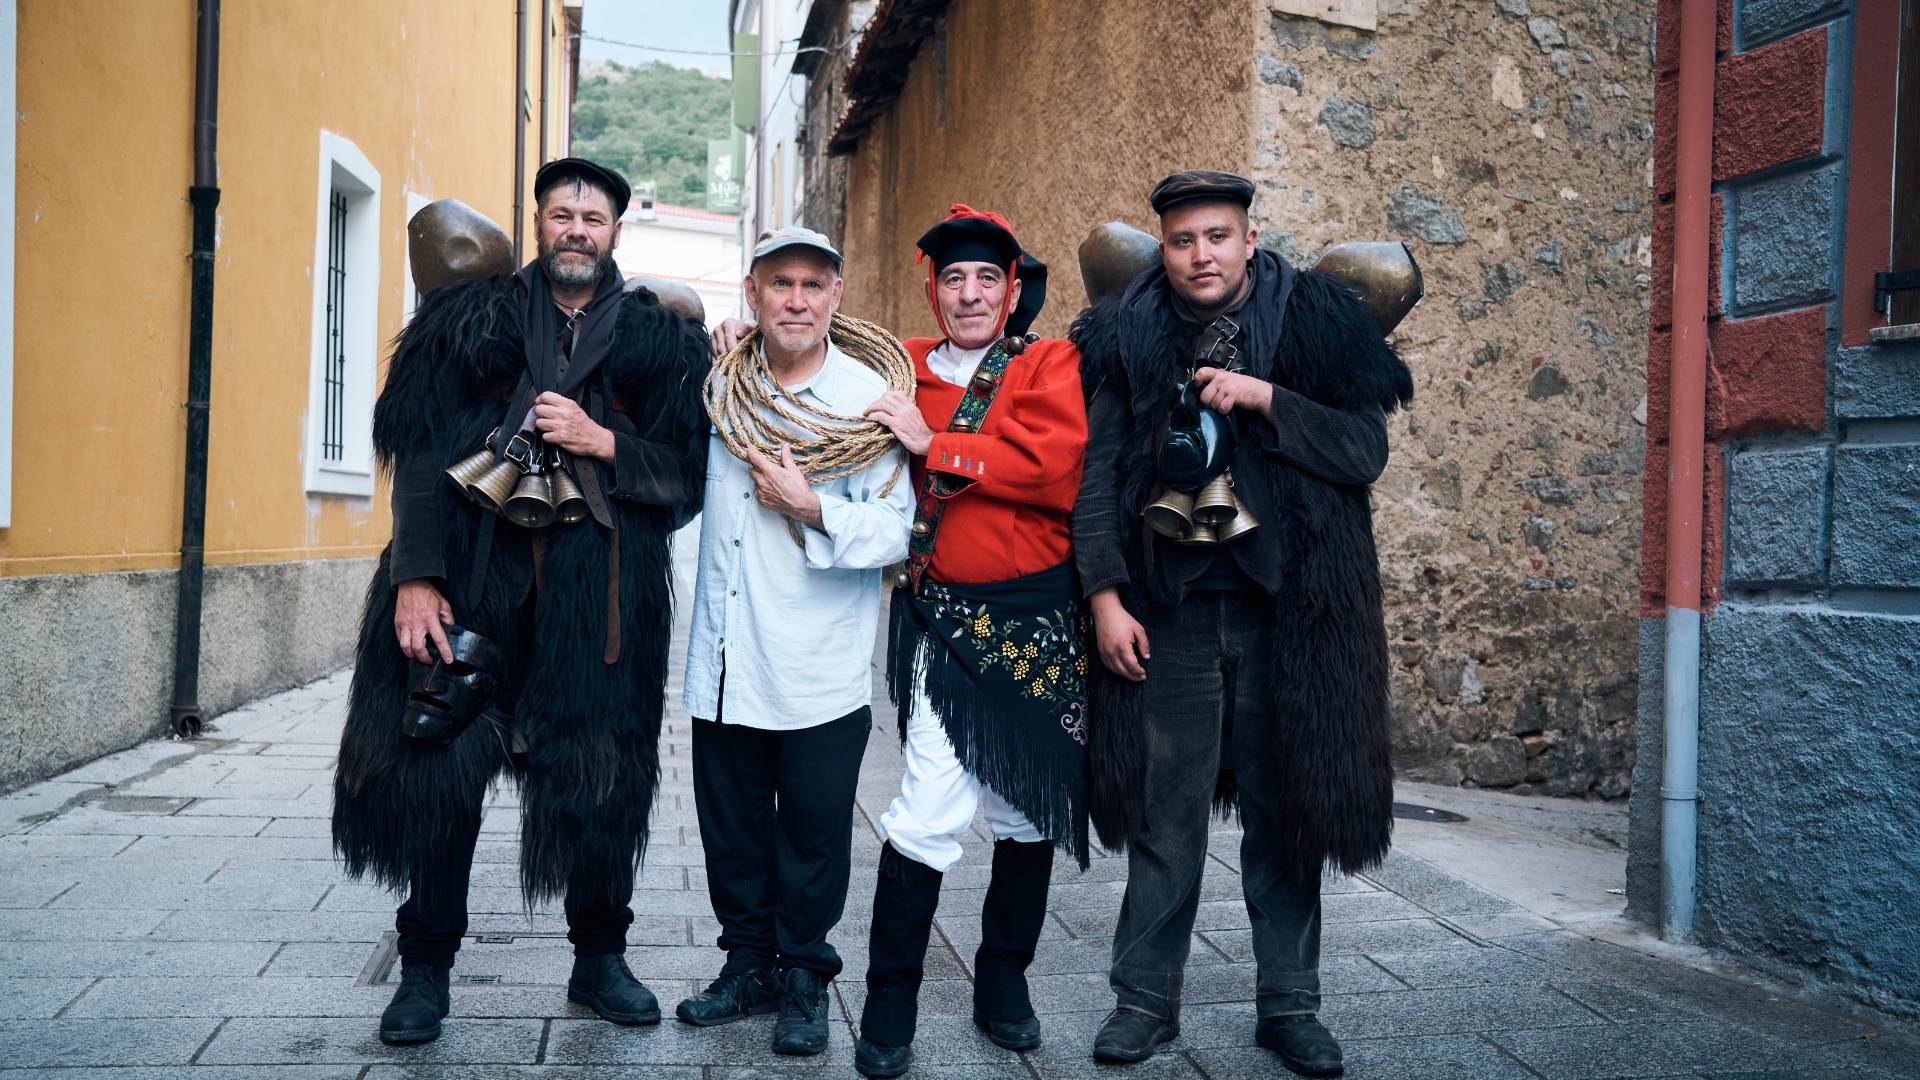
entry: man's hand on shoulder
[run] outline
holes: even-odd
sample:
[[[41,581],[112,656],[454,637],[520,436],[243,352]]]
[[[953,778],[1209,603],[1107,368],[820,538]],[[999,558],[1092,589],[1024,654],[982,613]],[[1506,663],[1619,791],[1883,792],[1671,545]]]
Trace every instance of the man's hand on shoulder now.
[[[905,449],[914,456],[925,457],[929,452],[934,432],[927,424],[919,407],[902,393],[889,390],[864,411],[866,417],[888,428]]]
[[[820,497],[812,490],[803,470],[798,467],[792,455],[790,445],[783,444],[780,461],[774,463],[749,443],[746,448],[758,504],[815,530],[824,532]]]
[[[709,333],[715,358],[731,353],[747,333],[755,329],[755,323],[733,318],[725,318]]]
[[[1223,414],[1231,413],[1236,408],[1248,409],[1264,415],[1270,415],[1274,386],[1268,381],[1214,367],[1204,367],[1194,373],[1194,382],[1202,387],[1200,398],[1203,405]]]
[[[547,442],[577,456],[595,459],[612,466],[615,458],[615,440],[611,431],[592,420],[576,402],[558,393],[544,392],[535,399],[535,425]]]

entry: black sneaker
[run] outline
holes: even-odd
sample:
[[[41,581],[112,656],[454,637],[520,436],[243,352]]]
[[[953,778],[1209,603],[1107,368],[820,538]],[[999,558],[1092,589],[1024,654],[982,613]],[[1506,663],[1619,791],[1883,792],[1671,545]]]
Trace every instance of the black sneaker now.
[[[436,1039],[441,1033],[441,1022],[450,1012],[449,969],[423,965],[403,967],[401,984],[380,1018],[379,1038],[385,1043],[399,1045],[423,1043]]]
[[[1096,1036],[1093,1056],[1096,1061],[1111,1063],[1132,1063],[1146,1060],[1152,1056],[1157,1046],[1177,1038],[1179,1034],[1177,1021],[1152,1016],[1127,1007],[1118,1007],[1109,1014]]]
[[[1338,1042],[1313,1013],[1260,1017],[1255,1032],[1257,1043],[1279,1055],[1284,1066],[1296,1074],[1309,1077],[1335,1077],[1343,1074],[1343,1054]]]
[[[828,996],[825,982],[818,974],[803,968],[791,968],[785,974],[779,1017],[775,1026],[771,1047],[774,1053],[788,1055],[815,1055],[826,1049],[828,1042]]]
[[[599,956],[576,958],[568,987],[568,1000],[591,1007],[602,1019],[618,1024],[635,1025],[658,1023],[662,1016],[655,995],[634,976],[621,954],[608,954]]]
[[[889,1080],[905,1073],[913,1061],[913,1053],[910,1045],[894,1047],[878,1045],[862,1038],[856,1043],[855,1068],[861,1075],[879,1080]]]
[[[681,1021],[700,1026],[714,1026],[733,1022],[747,1017],[777,1011],[780,1005],[781,989],[771,970],[752,969],[732,974],[723,974],[709,984],[704,992],[682,1000],[676,1008],[676,1015]]]

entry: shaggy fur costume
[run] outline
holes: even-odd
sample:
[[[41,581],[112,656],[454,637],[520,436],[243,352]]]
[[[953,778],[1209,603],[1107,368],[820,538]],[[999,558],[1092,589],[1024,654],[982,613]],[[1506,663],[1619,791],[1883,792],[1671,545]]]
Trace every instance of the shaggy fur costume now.
[[[1270,438],[1258,434],[1243,441],[1233,466],[1238,483],[1263,482],[1274,510],[1260,525],[1279,533],[1284,589],[1277,598],[1268,697],[1276,725],[1265,759],[1238,767],[1269,769],[1284,800],[1278,811],[1295,839],[1288,854],[1294,874],[1313,877],[1328,862],[1349,873],[1380,862],[1390,845],[1392,799],[1387,652],[1378,568],[1367,488],[1329,483],[1261,451]],[[1083,352],[1083,381],[1090,402],[1096,393],[1120,393],[1131,401],[1131,429],[1121,459],[1121,518],[1130,579],[1120,596],[1137,619],[1146,613],[1147,550],[1152,538],[1140,517],[1155,489],[1152,442],[1172,403],[1172,388],[1188,371],[1186,348],[1199,328],[1179,320],[1163,302],[1158,335],[1128,340],[1126,301],[1140,292],[1145,277],[1123,296],[1109,298],[1081,312],[1068,336]],[[1412,400],[1412,377],[1356,295],[1331,276],[1279,266],[1281,316],[1274,351],[1266,375],[1271,381],[1330,408],[1392,410]],[[1090,677],[1092,819],[1105,847],[1122,849],[1139,831],[1147,752],[1142,687],[1094,666]],[[1237,806],[1232,776],[1224,773],[1215,802],[1224,813]]]
[[[504,769],[513,769],[522,797],[521,880],[529,904],[565,892],[574,870],[639,863],[659,772],[658,743],[671,623],[670,533],[692,508],[647,505],[618,497],[611,470],[581,458],[578,467],[597,468],[618,523],[621,648],[617,663],[604,663],[610,531],[589,521],[551,529],[529,633],[522,634],[522,610],[534,580],[531,534],[499,518],[479,602],[465,607],[483,513],[449,480],[437,485],[447,580],[441,585],[458,624],[490,638],[507,652],[507,669],[525,672],[513,713],[527,751],[523,761],[511,757],[506,732],[483,716],[447,746],[412,740],[400,730],[410,668],[392,629],[396,595],[384,553],[368,590],[335,786],[332,839],[349,872],[401,889],[418,873],[436,873],[453,837],[476,828],[487,786]],[[508,406],[500,387],[516,384],[525,368],[519,302],[512,279],[453,283],[429,294],[398,341],[386,386],[375,408],[374,441],[382,465],[390,467],[425,454],[442,469],[480,450]],[[618,430],[625,424],[609,405],[617,394],[641,439],[686,449],[681,480],[691,500],[702,492],[706,422],[699,402],[709,349],[703,330],[668,310],[643,288],[620,299],[612,354],[581,396]]]

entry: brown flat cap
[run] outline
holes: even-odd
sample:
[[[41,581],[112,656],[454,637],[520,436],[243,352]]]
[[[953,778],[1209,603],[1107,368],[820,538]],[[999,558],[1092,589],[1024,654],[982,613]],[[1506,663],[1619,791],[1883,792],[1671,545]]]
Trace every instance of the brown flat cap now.
[[[1188,170],[1168,176],[1156,185],[1148,197],[1155,214],[1164,214],[1168,208],[1181,203],[1198,200],[1213,200],[1234,202],[1243,208],[1250,207],[1255,193],[1255,185],[1249,180],[1234,174],[1211,170]]]

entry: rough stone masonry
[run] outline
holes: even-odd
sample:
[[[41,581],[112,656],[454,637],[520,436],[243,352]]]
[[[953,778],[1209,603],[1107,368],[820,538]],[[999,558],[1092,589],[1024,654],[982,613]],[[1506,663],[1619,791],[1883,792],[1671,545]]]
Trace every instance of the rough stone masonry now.
[[[1394,421],[1392,462],[1374,494],[1395,670],[1393,688],[1398,766],[1408,778],[1563,795],[1618,797],[1628,792],[1633,761],[1650,236],[1652,5],[1634,0],[1440,0],[1381,0],[1373,32],[1274,9],[1256,30],[1255,216],[1262,243],[1304,263],[1336,241],[1390,236],[1406,240],[1426,273],[1428,298],[1396,335],[1417,380],[1416,406]]]

